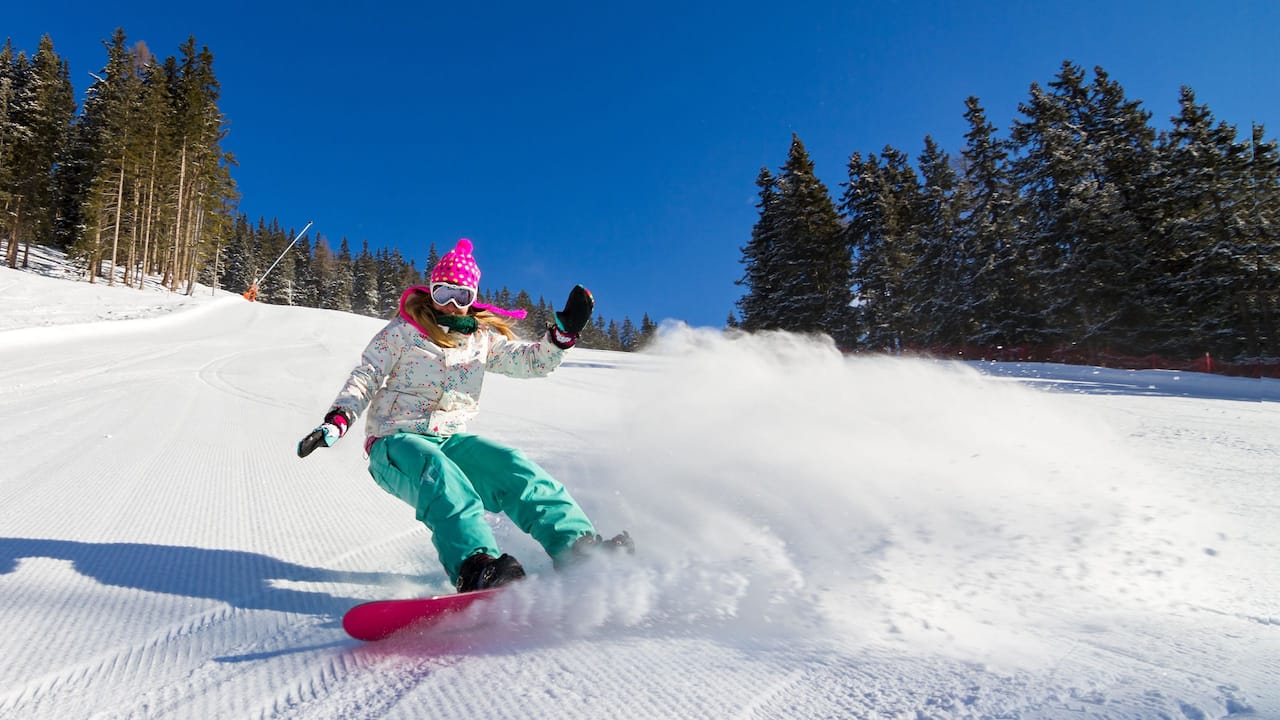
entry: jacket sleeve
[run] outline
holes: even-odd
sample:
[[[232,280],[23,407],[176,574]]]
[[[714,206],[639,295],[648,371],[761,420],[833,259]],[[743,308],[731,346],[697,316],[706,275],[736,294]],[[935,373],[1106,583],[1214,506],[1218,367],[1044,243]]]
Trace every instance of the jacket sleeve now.
[[[404,322],[396,318],[375,335],[363,351],[360,362],[353,370],[331,406],[342,410],[353,420],[366,410],[374,395],[382,386],[387,376],[398,360],[404,348]]]
[[[495,331],[491,331],[489,351],[486,361],[486,370],[515,378],[530,378],[547,376],[561,364],[566,351],[553,344],[546,335],[538,342],[511,340]]]

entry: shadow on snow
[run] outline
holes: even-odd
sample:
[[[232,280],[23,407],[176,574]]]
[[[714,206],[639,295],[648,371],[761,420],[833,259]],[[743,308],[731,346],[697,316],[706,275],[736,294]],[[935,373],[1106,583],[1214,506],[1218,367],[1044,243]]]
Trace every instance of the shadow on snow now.
[[[229,550],[128,543],[89,543],[46,539],[0,538],[0,575],[15,571],[19,560],[26,558],[48,558],[70,561],[76,571],[105,585],[173,595],[217,600],[238,608],[339,616],[352,606],[367,599],[344,597],[322,592],[280,587],[275,583],[336,583],[366,585],[379,585],[405,581],[421,583],[423,578],[390,573],[336,571],[302,565],[255,553]]]

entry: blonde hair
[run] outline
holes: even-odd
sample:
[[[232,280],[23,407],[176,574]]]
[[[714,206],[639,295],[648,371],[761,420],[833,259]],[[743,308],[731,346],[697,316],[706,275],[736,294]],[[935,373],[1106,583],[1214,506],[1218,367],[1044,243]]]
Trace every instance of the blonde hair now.
[[[429,293],[418,291],[410,294],[403,304],[404,312],[419,328],[425,332],[433,343],[441,347],[452,348],[458,345],[458,339],[440,327]],[[468,314],[476,319],[482,328],[496,331],[509,339],[518,339],[512,327],[512,321],[487,310],[480,310],[473,306],[469,309]]]

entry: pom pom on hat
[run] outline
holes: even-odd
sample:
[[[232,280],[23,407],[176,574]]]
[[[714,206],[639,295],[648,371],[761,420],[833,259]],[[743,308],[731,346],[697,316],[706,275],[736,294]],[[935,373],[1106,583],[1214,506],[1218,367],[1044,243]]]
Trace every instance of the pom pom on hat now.
[[[430,279],[432,283],[441,282],[474,288],[478,288],[481,273],[472,254],[473,246],[472,242],[466,238],[462,238],[457,243],[454,249],[446,253],[431,271]]]

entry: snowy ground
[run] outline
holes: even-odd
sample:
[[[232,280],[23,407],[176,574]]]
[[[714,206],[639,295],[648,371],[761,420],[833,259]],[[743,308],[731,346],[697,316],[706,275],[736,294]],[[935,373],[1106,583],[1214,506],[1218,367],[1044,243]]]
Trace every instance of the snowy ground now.
[[[505,595],[489,626],[436,641],[413,636],[367,645],[346,638],[338,618],[355,601],[446,591],[424,527],[367,476],[358,439],[299,460],[294,444],[314,426],[379,321],[332,312],[261,305],[204,289],[194,297],[100,286],[0,268],[0,657],[0,717],[613,718],[1280,718],[1280,383],[1270,381],[1040,365],[972,366],[896,359],[843,358],[823,343],[783,336],[731,340],[709,332],[671,328],[657,352],[633,355],[579,350],[547,381],[488,380],[479,431],[524,448],[568,485],[604,533],[630,529],[640,549],[630,560],[557,576],[532,542],[495,517],[499,536],[536,576]]]

